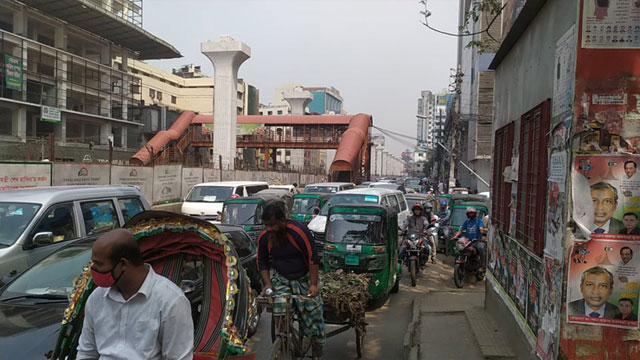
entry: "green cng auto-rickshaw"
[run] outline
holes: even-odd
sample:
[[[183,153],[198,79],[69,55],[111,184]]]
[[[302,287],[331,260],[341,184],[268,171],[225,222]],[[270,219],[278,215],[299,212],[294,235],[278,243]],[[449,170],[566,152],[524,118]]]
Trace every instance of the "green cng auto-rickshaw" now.
[[[249,197],[242,197],[226,200],[224,204],[221,223],[233,225],[242,226],[246,232],[250,235],[251,239],[255,242],[265,226],[262,222],[262,213],[267,203],[273,201],[280,202],[285,208],[286,215],[289,213],[292,195],[286,191],[278,191],[268,192],[268,190],[263,190]]]
[[[291,219],[299,221],[307,225],[320,211],[320,210],[333,194],[319,193],[303,193],[301,194],[297,194],[293,196],[293,204],[291,212]]]
[[[398,262],[398,233],[397,214],[394,209],[378,205],[360,204],[355,205],[339,204],[329,208],[328,214],[323,262],[325,271],[340,269],[350,272],[373,274],[373,278],[370,282],[369,292],[372,297],[369,307],[376,307],[382,305],[391,292],[398,292],[401,266]]]
[[[477,218],[482,219],[489,213],[489,203],[488,199],[484,198],[484,201],[464,201],[458,200],[450,207],[451,214],[449,224],[449,233],[452,237],[456,233],[467,218],[466,211],[469,207],[475,208],[478,212]],[[455,242],[449,241],[448,246],[451,254],[457,254],[455,247]]]

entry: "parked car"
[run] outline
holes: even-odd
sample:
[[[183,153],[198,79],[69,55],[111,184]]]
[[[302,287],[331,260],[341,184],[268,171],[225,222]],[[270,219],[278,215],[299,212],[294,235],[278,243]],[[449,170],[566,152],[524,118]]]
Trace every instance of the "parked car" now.
[[[186,196],[182,205],[181,212],[185,215],[193,216],[204,220],[217,221],[223,209],[223,205],[225,201],[233,197],[244,197],[252,195],[262,190],[270,188],[267,182],[251,181],[223,181],[221,182],[215,182],[203,183],[195,185]]]
[[[46,187],[4,191],[0,203],[0,281],[6,276],[13,277],[68,242],[84,237],[96,237],[101,233],[121,226],[138,212],[151,208],[137,188],[125,186],[69,186],[67,187]]]
[[[355,189],[343,191],[336,194],[324,204],[319,213],[308,225],[309,230],[313,233],[318,253],[321,254],[323,249],[324,244],[325,230],[329,208],[334,205],[341,204],[378,204],[391,207],[398,213],[398,226],[399,230],[404,231],[407,226],[407,219],[410,212],[405,198],[401,191],[379,188],[368,188],[366,189]]]
[[[331,183],[322,183],[310,184],[305,187],[304,193],[338,193],[336,192],[352,189],[356,187],[353,183],[343,182],[333,182]]]
[[[299,193],[299,192],[296,186],[292,185],[269,185],[269,189],[277,189],[289,191],[290,193],[294,195]]]
[[[44,355],[54,348],[64,311],[68,305],[68,295],[73,289],[74,279],[80,275],[82,268],[90,262],[91,248],[96,237],[86,237],[77,241],[68,243],[38,262],[15,278],[0,290],[0,347],[3,357],[25,360],[36,360],[45,359]],[[241,227],[226,225],[217,225],[218,229],[233,243],[240,261],[250,280],[252,293],[253,318],[249,320],[249,334],[255,333],[260,317],[261,310],[255,300],[263,286],[256,260],[256,246]]]

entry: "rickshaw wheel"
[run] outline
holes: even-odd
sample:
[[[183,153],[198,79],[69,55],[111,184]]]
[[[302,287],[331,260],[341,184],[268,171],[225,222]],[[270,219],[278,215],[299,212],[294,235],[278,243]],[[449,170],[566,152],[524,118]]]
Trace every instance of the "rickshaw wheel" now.
[[[283,346],[284,345],[282,341],[283,339],[282,337],[278,336],[275,340],[273,344],[273,350],[271,356],[271,360],[278,360],[285,359],[285,355],[284,351]]]
[[[259,322],[261,317],[262,307],[258,304],[256,299],[259,294],[255,289],[252,289],[251,299],[252,301],[251,303],[252,313],[248,323],[249,324],[248,329],[248,337],[253,336],[257,331]]]
[[[358,358],[362,358],[363,350],[363,346],[365,334],[364,332],[360,330],[356,327],[355,331],[356,335],[356,346],[357,356]]]

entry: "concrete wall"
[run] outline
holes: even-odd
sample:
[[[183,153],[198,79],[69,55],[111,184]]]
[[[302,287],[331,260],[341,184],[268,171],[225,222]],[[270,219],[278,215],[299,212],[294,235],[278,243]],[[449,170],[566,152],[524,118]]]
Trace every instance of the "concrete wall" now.
[[[577,0],[564,0],[562,1],[549,1],[536,16],[526,30],[501,63],[495,74],[494,107],[494,130],[499,128],[514,120],[552,96],[554,67],[555,43],[576,21]],[[515,133],[519,133],[518,126]]]

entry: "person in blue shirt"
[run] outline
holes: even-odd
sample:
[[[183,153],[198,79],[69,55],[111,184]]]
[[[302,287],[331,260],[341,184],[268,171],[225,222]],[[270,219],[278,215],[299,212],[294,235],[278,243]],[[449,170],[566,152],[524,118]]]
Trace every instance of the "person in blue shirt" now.
[[[482,268],[484,269],[485,259],[485,243],[481,240],[485,230],[484,222],[481,219],[477,217],[477,210],[470,206],[466,211],[467,218],[453,238],[454,239],[459,238],[462,234],[464,232],[478,252],[481,259]]]

